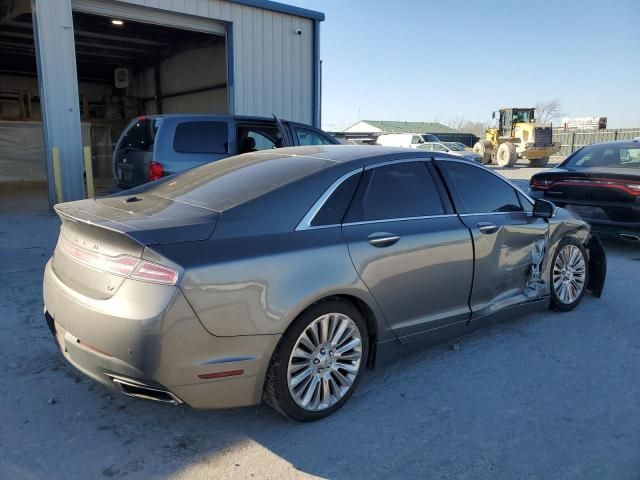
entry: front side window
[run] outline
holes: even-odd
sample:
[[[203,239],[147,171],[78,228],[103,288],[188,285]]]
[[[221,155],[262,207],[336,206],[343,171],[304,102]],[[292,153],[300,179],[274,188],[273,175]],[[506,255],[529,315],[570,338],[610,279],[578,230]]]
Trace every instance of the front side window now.
[[[175,152],[182,153],[206,153],[216,154],[227,153],[228,141],[228,127],[226,122],[214,121],[188,121],[177,124],[173,145]]]
[[[438,192],[425,163],[415,162],[399,163],[378,167],[365,171],[344,220],[347,223],[367,221],[397,219],[444,214],[444,210]]]
[[[424,143],[424,141],[422,137],[418,135],[413,135],[412,138],[411,143],[414,144],[419,144]]]
[[[444,173],[450,188],[453,192],[454,202],[459,213],[465,214],[522,211],[523,209],[514,188],[505,181],[493,174],[480,168],[460,162],[443,161],[438,164]]]
[[[301,146],[324,145],[330,145],[334,143],[323,134],[314,131],[306,128],[295,127],[295,131],[297,136],[299,145]]]
[[[282,138],[280,130],[274,125],[244,125],[239,127],[237,133],[238,153],[247,153],[255,151],[277,148],[282,147]]]

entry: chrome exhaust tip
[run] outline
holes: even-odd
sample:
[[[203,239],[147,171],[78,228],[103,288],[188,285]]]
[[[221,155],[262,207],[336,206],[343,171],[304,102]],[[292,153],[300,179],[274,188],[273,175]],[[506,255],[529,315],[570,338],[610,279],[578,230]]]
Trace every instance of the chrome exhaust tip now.
[[[640,242],[640,236],[632,234],[623,233],[619,233],[618,236],[623,240],[631,242]]]
[[[180,399],[170,392],[161,388],[150,386],[138,381],[129,378],[108,374],[109,377],[121,393],[131,397],[138,398],[176,405],[179,405],[183,403]]]

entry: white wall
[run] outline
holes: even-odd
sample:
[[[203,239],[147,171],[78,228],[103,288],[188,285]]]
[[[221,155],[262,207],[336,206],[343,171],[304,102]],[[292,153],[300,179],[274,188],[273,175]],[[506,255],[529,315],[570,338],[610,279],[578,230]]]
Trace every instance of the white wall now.
[[[170,57],[160,63],[160,82],[162,95],[178,93],[191,90],[226,84],[226,53],[225,46],[221,44],[184,51]],[[227,88],[223,87],[212,90],[163,99],[163,113],[228,113]],[[153,68],[149,68],[135,77],[135,83],[131,91],[133,95],[148,98],[155,94],[155,82]],[[145,103],[146,114],[156,113],[155,100],[150,100]]]
[[[313,22],[308,19],[232,3],[222,0],[126,0],[122,2],[230,22],[233,24],[233,39],[235,74],[234,91],[236,114],[277,115],[290,120],[312,123],[313,106]],[[296,29],[302,30],[302,35],[296,35]]]

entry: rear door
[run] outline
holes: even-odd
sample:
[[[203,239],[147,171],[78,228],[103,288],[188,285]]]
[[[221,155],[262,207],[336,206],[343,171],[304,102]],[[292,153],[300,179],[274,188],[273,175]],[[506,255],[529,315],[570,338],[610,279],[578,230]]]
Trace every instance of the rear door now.
[[[546,220],[532,216],[533,203],[501,177],[485,168],[468,162],[449,159],[438,159],[437,165],[443,176],[460,217],[473,236],[475,252],[475,267],[470,304],[474,317],[482,316],[512,305],[539,298],[543,295],[543,280],[537,275],[545,251],[548,226]]]
[[[457,323],[463,326],[469,320],[468,302],[473,272],[473,250],[469,232],[452,210],[446,199],[439,190],[424,160],[394,162],[369,167],[364,171],[353,199],[344,219],[342,229],[355,268],[381,308],[388,323],[403,341],[418,340],[420,333]]]

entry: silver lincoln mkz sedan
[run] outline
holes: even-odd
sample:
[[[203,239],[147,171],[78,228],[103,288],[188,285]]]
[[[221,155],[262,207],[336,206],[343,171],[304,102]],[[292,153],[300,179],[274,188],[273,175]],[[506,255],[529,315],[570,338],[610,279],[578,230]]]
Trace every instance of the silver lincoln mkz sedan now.
[[[56,205],[62,223],[58,244],[44,274],[45,317],[64,356],[77,368],[98,381],[131,396],[201,408],[235,407],[266,402],[288,417],[306,422],[324,417],[340,408],[353,392],[365,368],[381,364],[413,342],[430,343],[456,337],[487,322],[550,306],[561,311],[575,307],[588,289],[599,296],[604,283],[606,262],[601,244],[578,217],[543,200],[534,201],[491,170],[446,154],[379,147],[320,146],[293,148],[247,154],[211,163],[114,196]]]

